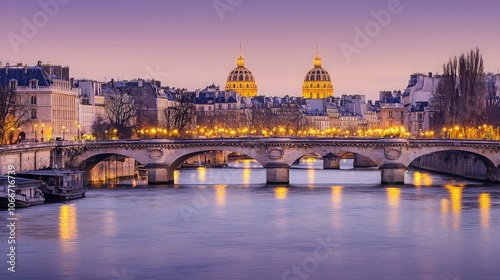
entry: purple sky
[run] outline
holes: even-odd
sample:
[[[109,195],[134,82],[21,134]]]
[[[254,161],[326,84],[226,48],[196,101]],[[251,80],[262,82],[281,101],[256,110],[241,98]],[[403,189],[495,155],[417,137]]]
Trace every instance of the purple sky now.
[[[316,0],[302,1],[280,0],[139,0],[10,0],[2,2],[2,22],[0,26],[0,61],[33,65],[39,60],[71,67],[71,76],[101,80],[109,79],[158,78],[166,85],[191,89],[201,88],[214,82],[223,86],[227,75],[235,65],[241,41],[247,66],[255,75],[260,95],[300,95],[303,77],[312,66],[317,41],[324,66],[331,74],[336,94],[364,94],[374,99],[380,90],[405,89],[410,73],[440,72],[443,64],[451,56],[479,47],[484,56],[486,71],[496,72],[500,64],[500,37],[498,33],[500,4],[497,0],[471,1],[400,0],[397,14],[392,14],[390,21],[378,30],[374,29],[368,45],[358,45],[358,52],[347,57],[339,46],[347,44],[355,46],[355,28],[363,29],[373,21],[372,11],[387,10],[388,4],[396,0]],[[49,3],[58,1],[58,11],[44,19],[44,11],[38,2]],[[38,22],[37,32],[23,36],[24,18],[33,23],[34,15]],[[218,4],[231,9],[221,13],[214,7]]]

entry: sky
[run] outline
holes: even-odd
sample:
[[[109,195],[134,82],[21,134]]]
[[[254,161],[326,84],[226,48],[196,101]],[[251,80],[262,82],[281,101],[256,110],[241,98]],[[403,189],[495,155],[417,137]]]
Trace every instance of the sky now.
[[[380,90],[397,90],[406,88],[409,76],[414,73],[442,72],[442,66],[449,58],[478,47],[484,56],[486,72],[497,72],[500,65],[500,38],[498,34],[500,2],[496,0],[470,1],[442,0],[303,0],[104,0],[4,0],[2,4],[2,20],[0,24],[0,61],[33,65],[38,61],[71,67],[71,76],[102,81],[142,78],[153,78],[162,81],[162,85],[185,88],[193,90],[215,83],[223,87],[228,73],[235,67],[241,42],[247,67],[253,72],[261,95],[276,96],[300,96],[304,75],[312,68],[317,42],[323,62],[323,66],[331,75],[336,97],[345,94],[363,94],[374,100]]]

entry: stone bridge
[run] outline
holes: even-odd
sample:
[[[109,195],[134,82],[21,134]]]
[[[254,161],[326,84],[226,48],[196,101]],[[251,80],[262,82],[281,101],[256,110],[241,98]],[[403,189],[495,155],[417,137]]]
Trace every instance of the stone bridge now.
[[[487,179],[496,182],[500,181],[500,141],[459,140],[431,140],[395,139],[387,138],[381,139],[359,138],[215,138],[211,139],[181,139],[177,140],[165,139],[71,142],[60,142],[57,146],[63,159],[63,164],[85,170],[89,170],[100,161],[112,155],[120,155],[134,159],[148,169],[150,183],[174,183],[174,170],[190,157],[209,151],[224,151],[241,153],[255,159],[267,170],[267,182],[279,184],[289,182],[289,167],[304,155],[313,153],[321,155],[324,159],[341,157],[347,153],[358,154],[372,161],[381,171],[381,183],[397,184],[404,183],[404,173],[413,160],[428,154],[445,151],[459,151],[475,155],[484,162],[488,170]]]

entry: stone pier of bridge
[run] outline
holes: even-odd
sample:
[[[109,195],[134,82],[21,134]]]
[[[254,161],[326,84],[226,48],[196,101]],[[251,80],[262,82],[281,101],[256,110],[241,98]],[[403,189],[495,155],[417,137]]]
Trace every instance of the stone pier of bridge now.
[[[164,164],[150,164],[144,167],[148,170],[148,184],[173,184],[174,182],[174,169],[170,168],[168,165]]]
[[[500,182],[500,166],[495,168],[491,167],[487,169],[487,180],[493,182]]]
[[[381,183],[384,184],[404,184],[404,176],[406,172],[406,168],[404,165],[398,164],[385,164],[381,166],[380,165],[381,175]]]
[[[269,184],[288,184],[289,182],[289,165],[285,164],[277,163],[271,163],[263,167],[267,168],[266,169],[266,182]]]

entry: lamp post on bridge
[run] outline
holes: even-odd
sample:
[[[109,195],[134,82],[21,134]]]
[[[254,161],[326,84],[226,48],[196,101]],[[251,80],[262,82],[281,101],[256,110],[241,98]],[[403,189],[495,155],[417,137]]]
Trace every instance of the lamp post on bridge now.
[[[44,125],[42,122],[41,127],[41,142],[45,141],[44,140]]]
[[[37,135],[37,126],[39,125],[35,124],[34,125],[34,134],[35,142],[38,142]]]
[[[63,126],[62,127],[62,135],[63,137],[62,139],[64,142],[65,138],[65,128],[67,127]]]

